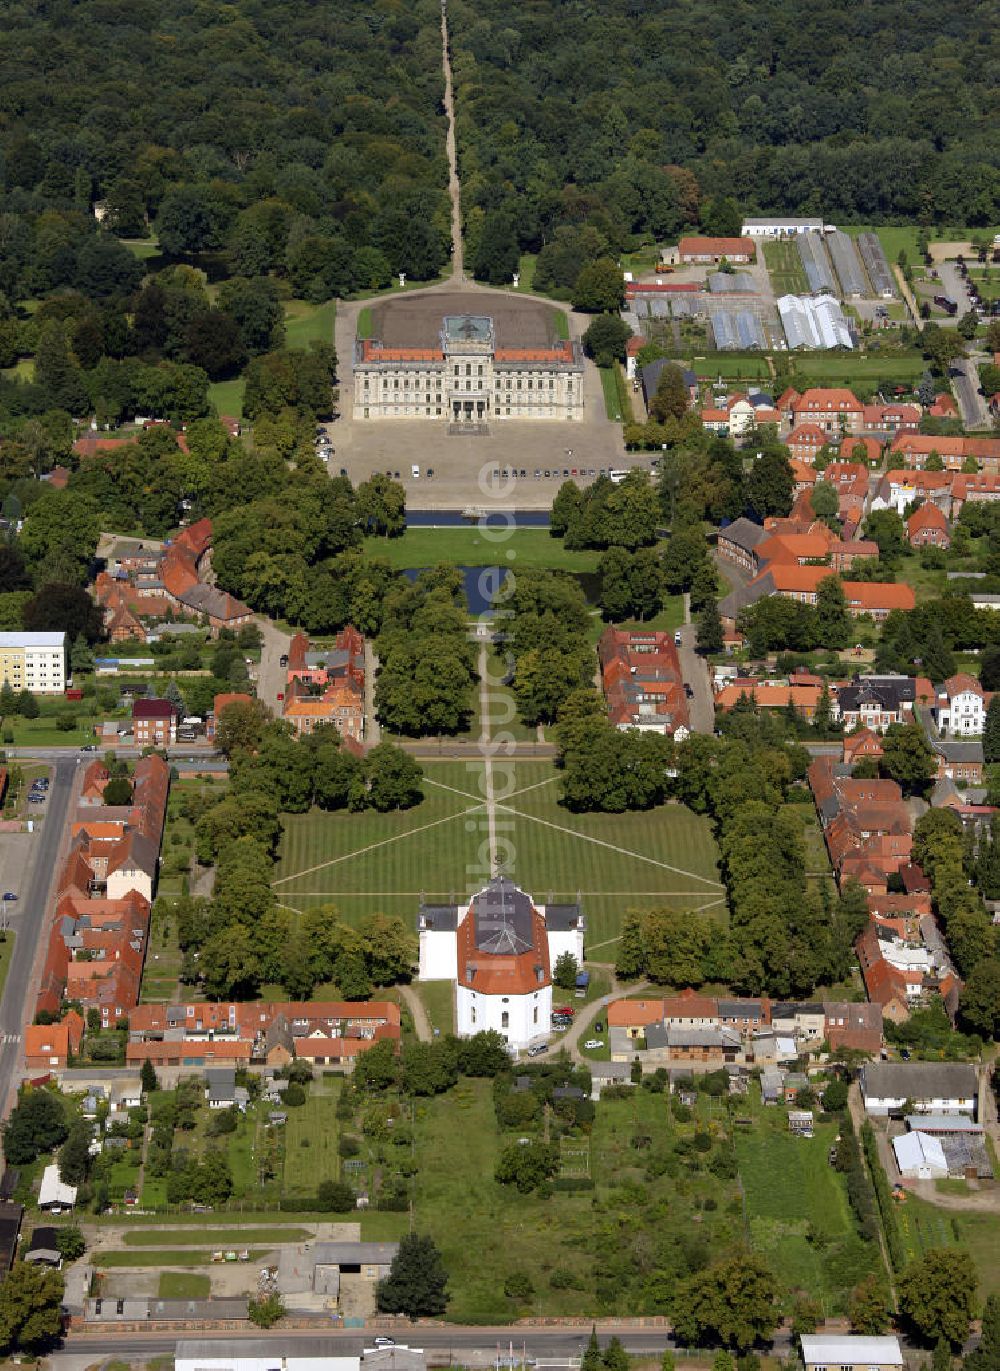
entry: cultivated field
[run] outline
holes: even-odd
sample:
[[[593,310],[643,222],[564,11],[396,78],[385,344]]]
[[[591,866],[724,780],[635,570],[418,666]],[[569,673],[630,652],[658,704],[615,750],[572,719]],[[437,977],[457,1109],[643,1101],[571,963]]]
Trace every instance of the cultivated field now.
[[[600,961],[612,960],[624,910],[672,903],[687,908],[709,908],[724,916],[725,905],[717,869],[717,852],[708,821],[675,804],[629,815],[573,815],[559,806],[558,772],[546,761],[497,762],[493,765],[498,804],[497,829],[508,873],[541,902],[566,902],[581,898],[588,924],[587,949]],[[313,812],[284,818],[285,831],[273,885],[280,902],[298,911],[315,904],[334,904],[348,920],[379,910],[413,920],[421,897],[440,902],[462,899],[488,880],[488,831],[481,760],[425,762],[425,800],[409,812],[384,815]]]
[[[808,284],[796,244],[794,240],[777,242],[765,242],[763,246],[765,260],[776,297],[789,293],[800,294],[808,294]]]

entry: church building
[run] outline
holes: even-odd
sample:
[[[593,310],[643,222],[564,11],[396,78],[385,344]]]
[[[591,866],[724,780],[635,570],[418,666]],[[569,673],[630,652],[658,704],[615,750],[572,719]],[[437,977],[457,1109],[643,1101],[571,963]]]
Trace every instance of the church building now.
[[[584,955],[584,918],[578,904],[539,906],[507,877],[497,876],[472,898],[468,906],[420,906],[419,917],[419,980],[453,980],[456,985],[456,1018],[459,1037],[490,1029],[500,1032],[512,1047],[523,1049],[550,1037],[552,1006],[552,971],[560,956],[569,951],[582,966]]]

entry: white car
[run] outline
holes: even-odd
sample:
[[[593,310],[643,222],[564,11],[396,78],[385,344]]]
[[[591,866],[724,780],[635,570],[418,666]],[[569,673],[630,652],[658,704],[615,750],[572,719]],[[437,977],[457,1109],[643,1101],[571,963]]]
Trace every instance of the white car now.
[[[597,1039],[587,1039],[583,1045],[586,1050],[594,1050],[602,1048],[604,1045],[604,1041]]]

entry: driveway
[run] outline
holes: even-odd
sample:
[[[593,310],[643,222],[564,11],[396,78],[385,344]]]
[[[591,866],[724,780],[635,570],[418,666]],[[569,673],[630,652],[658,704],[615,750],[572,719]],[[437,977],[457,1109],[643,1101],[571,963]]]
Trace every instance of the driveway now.
[[[692,732],[712,734],[715,726],[714,703],[708,665],[696,650],[696,626],[688,621],[680,630],[681,640],[678,650],[683,680],[692,693],[687,701]]]
[[[991,423],[985,397],[980,394],[980,382],[977,362],[973,357],[956,358],[949,369],[949,374],[957,400],[963,424],[966,429],[990,429]]]
[[[267,618],[259,616],[254,620],[262,635],[261,659],[257,675],[257,696],[277,715],[281,714],[280,703],[277,698],[279,693],[284,693],[286,682],[286,668],[280,665],[280,657],[288,654],[291,638],[283,633]]]
[[[584,1057],[577,1047],[582,1037],[589,1036],[590,1027],[599,1014],[611,1003],[643,991],[651,986],[649,981],[642,981],[623,987],[616,981],[612,965],[590,963],[591,966],[599,966],[604,970],[610,970],[612,977],[612,989],[610,993],[584,1005],[575,1015],[572,1027],[565,1034],[558,1034],[549,1044],[545,1053],[537,1056],[547,1057],[566,1050],[576,1064],[589,1065],[591,1059]]]

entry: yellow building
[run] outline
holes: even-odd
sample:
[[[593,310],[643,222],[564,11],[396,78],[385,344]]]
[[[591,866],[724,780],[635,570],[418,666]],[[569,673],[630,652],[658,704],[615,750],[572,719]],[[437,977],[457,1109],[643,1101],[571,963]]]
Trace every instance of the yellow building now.
[[[65,632],[5,632],[0,634],[0,685],[8,685],[15,691],[27,690],[34,694],[63,694],[66,684],[66,651]]]

